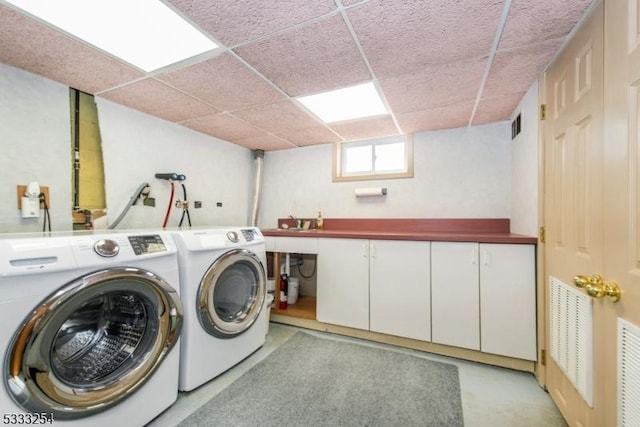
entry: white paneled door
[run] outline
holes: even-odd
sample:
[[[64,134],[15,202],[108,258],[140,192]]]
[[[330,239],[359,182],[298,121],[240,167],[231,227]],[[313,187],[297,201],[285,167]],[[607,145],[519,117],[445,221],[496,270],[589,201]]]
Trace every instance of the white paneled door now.
[[[620,301],[614,304],[607,296],[597,303],[604,309],[604,342],[602,346],[606,349],[604,364],[604,391],[605,419],[602,425],[613,426],[631,426],[640,423],[640,336],[640,231],[640,91],[640,0],[635,0],[621,1],[606,1],[605,6],[605,94],[604,111],[605,121],[604,144],[604,260],[605,268],[603,276],[605,283],[616,283],[622,292]],[[624,344],[620,333],[627,330]],[[624,353],[620,351],[622,343],[628,351]],[[626,326],[618,330],[618,324]]]
[[[603,72],[603,7],[600,3],[566,46],[561,54],[550,66],[545,74],[544,97],[547,108],[547,118],[542,123],[544,135],[544,223],[546,230],[544,253],[546,301],[559,301],[548,296],[551,283],[556,281],[572,286],[576,275],[592,276],[604,272],[603,236],[603,128],[604,124],[603,107],[604,85]],[[555,352],[547,359],[546,384],[553,399],[570,426],[602,427],[604,397],[602,369],[604,362],[604,347],[596,344],[593,348],[592,365],[584,368],[594,371],[592,388],[593,406],[584,397],[578,384],[574,384],[563,360],[571,355]],[[602,323],[605,308],[596,302],[593,306],[593,343],[602,343],[604,338]],[[580,329],[567,327],[568,334],[572,335]],[[548,313],[558,312],[558,307],[549,307]],[[567,341],[576,341],[578,337],[567,337]]]
[[[546,384],[552,397],[571,426],[617,426],[636,425],[640,396],[640,375],[626,375],[637,371],[638,361],[634,351],[620,352],[622,332],[627,350],[640,322],[640,173],[638,169],[640,157],[640,7],[638,0],[606,0],[595,7],[585,23],[545,75],[544,96],[548,113],[544,123],[545,176],[544,219],[548,239],[544,245],[546,288],[551,280],[574,286],[589,297],[592,310],[592,367],[592,403],[587,402],[552,357],[547,363]],[[566,329],[567,334],[580,329],[569,323]]]

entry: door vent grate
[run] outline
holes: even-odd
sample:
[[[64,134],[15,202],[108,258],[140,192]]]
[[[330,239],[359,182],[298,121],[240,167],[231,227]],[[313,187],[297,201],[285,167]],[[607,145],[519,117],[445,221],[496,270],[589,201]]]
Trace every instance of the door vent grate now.
[[[549,304],[550,326],[550,355],[567,376],[589,406],[593,407],[592,397],[593,379],[592,344],[593,322],[592,299],[585,294],[555,278],[550,276],[550,293]]]
[[[618,320],[618,425],[623,427],[640,426],[640,328],[620,318]]]

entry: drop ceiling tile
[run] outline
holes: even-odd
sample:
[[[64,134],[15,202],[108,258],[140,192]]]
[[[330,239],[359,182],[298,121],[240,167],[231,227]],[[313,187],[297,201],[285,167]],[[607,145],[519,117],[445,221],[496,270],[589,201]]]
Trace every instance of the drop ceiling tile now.
[[[507,49],[526,45],[546,40],[565,37],[574,27],[592,2],[592,0],[548,0],[542,1],[520,0],[513,0],[498,49]]]
[[[119,88],[101,93],[100,96],[115,102],[170,121],[178,122],[193,118],[219,113],[220,111],[213,107],[203,103],[158,81],[149,78]]]
[[[336,9],[335,0],[283,0],[268,2],[261,0],[227,0],[223,1],[199,0],[169,0],[169,2],[185,16],[211,34],[219,41],[228,47],[232,47],[240,43],[246,42],[329,13]]]
[[[340,15],[335,15],[329,18],[302,26],[273,36],[267,39],[240,47],[235,51],[256,69],[291,96],[295,96],[353,85],[372,79],[353,39]]]
[[[472,125],[478,125],[501,121],[509,120],[511,115],[522,100],[526,92],[522,92],[481,99],[474,117]]]
[[[295,145],[279,137],[265,133],[261,135],[253,137],[235,140],[232,142],[250,149],[261,149],[267,151],[279,150],[295,148]]]
[[[340,138],[332,131],[322,126],[317,126],[303,129],[288,130],[277,133],[277,136],[289,141],[297,146],[305,146],[329,143],[340,141]]]
[[[307,113],[290,101],[284,101],[236,111],[232,114],[237,117],[260,128],[267,129],[271,132],[276,133],[298,129],[305,128],[315,127],[319,125],[318,121],[314,119]]]
[[[198,118],[185,121],[180,124],[201,132],[227,141],[231,141],[258,136],[264,134],[264,130],[258,129],[228,114],[217,114]]]
[[[228,52],[213,58],[174,71],[158,74],[156,78],[182,91],[222,110],[231,111],[251,106],[269,103],[283,99],[284,95],[236,58]]]
[[[484,90],[482,97],[493,96],[491,97],[514,93],[526,92],[553,57],[562,43],[563,39],[556,39],[536,44],[513,50],[497,52],[493,62],[491,68]]]
[[[97,49],[91,47],[57,31],[51,27],[29,18],[0,3],[0,61],[26,70],[91,94],[97,93],[143,76],[142,72],[117,60]]]
[[[430,0],[373,0],[346,10],[376,76],[380,78],[418,71],[430,65],[451,63],[488,54],[492,45],[502,10],[502,1],[492,0],[478,0],[474,2]]]
[[[422,131],[455,128],[467,126],[469,122],[473,108],[475,102],[467,102],[428,110],[397,114],[396,118],[403,134],[407,134]]]
[[[487,62],[486,58],[477,58],[472,60],[450,64],[431,66],[422,71],[400,75],[395,77],[380,79],[380,85],[392,110],[396,113],[404,113],[434,108],[458,103],[473,100],[477,97]]]
[[[395,135],[399,133],[397,128],[391,116],[387,115],[387,116],[337,123],[329,125],[332,129],[346,140],[356,140]]]

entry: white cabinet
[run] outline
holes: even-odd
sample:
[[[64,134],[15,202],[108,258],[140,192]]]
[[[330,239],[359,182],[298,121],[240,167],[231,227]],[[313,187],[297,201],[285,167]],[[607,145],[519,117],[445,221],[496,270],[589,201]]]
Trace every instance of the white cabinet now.
[[[489,244],[446,242],[432,242],[432,342],[472,349],[484,352],[529,360],[536,360],[535,245],[509,244]]]
[[[318,321],[367,330],[369,329],[369,241],[356,239],[325,238],[319,239],[318,246],[319,253],[317,261],[317,289],[316,316]]]
[[[332,239],[319,239],[317,306],[317,317],[318,321],[393,335],[429,341],[430,331],[429,242],[345,239]]]
[[[535,251],[534,245],[512,244],[480,244],[480,300],[481,326],[481,351],[488,353],[498,354],[528,360],[537,360],[536,337],[536,312]]]
[[[478,243],[454,242],[431,242],[431,287],[432,341],[436,343],[471,349],[480,350],[479,276],[478,255]]]
[[[430,290],[430,243],[421,241],[374,240],[370,242],[370,330],[376,332],[426,341],[431,341]]]

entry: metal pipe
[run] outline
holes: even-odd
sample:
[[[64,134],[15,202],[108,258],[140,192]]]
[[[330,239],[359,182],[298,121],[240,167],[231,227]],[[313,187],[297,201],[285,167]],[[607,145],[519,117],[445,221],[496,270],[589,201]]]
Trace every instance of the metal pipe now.
[[[262,189],[263,168],[264,162],[264,150],[253,150],[254,158],[254,164],[255,166],[254,171],[255,177],[254,186],[253,201],[251,210],[250,226],[257,226],[257,221]]]

